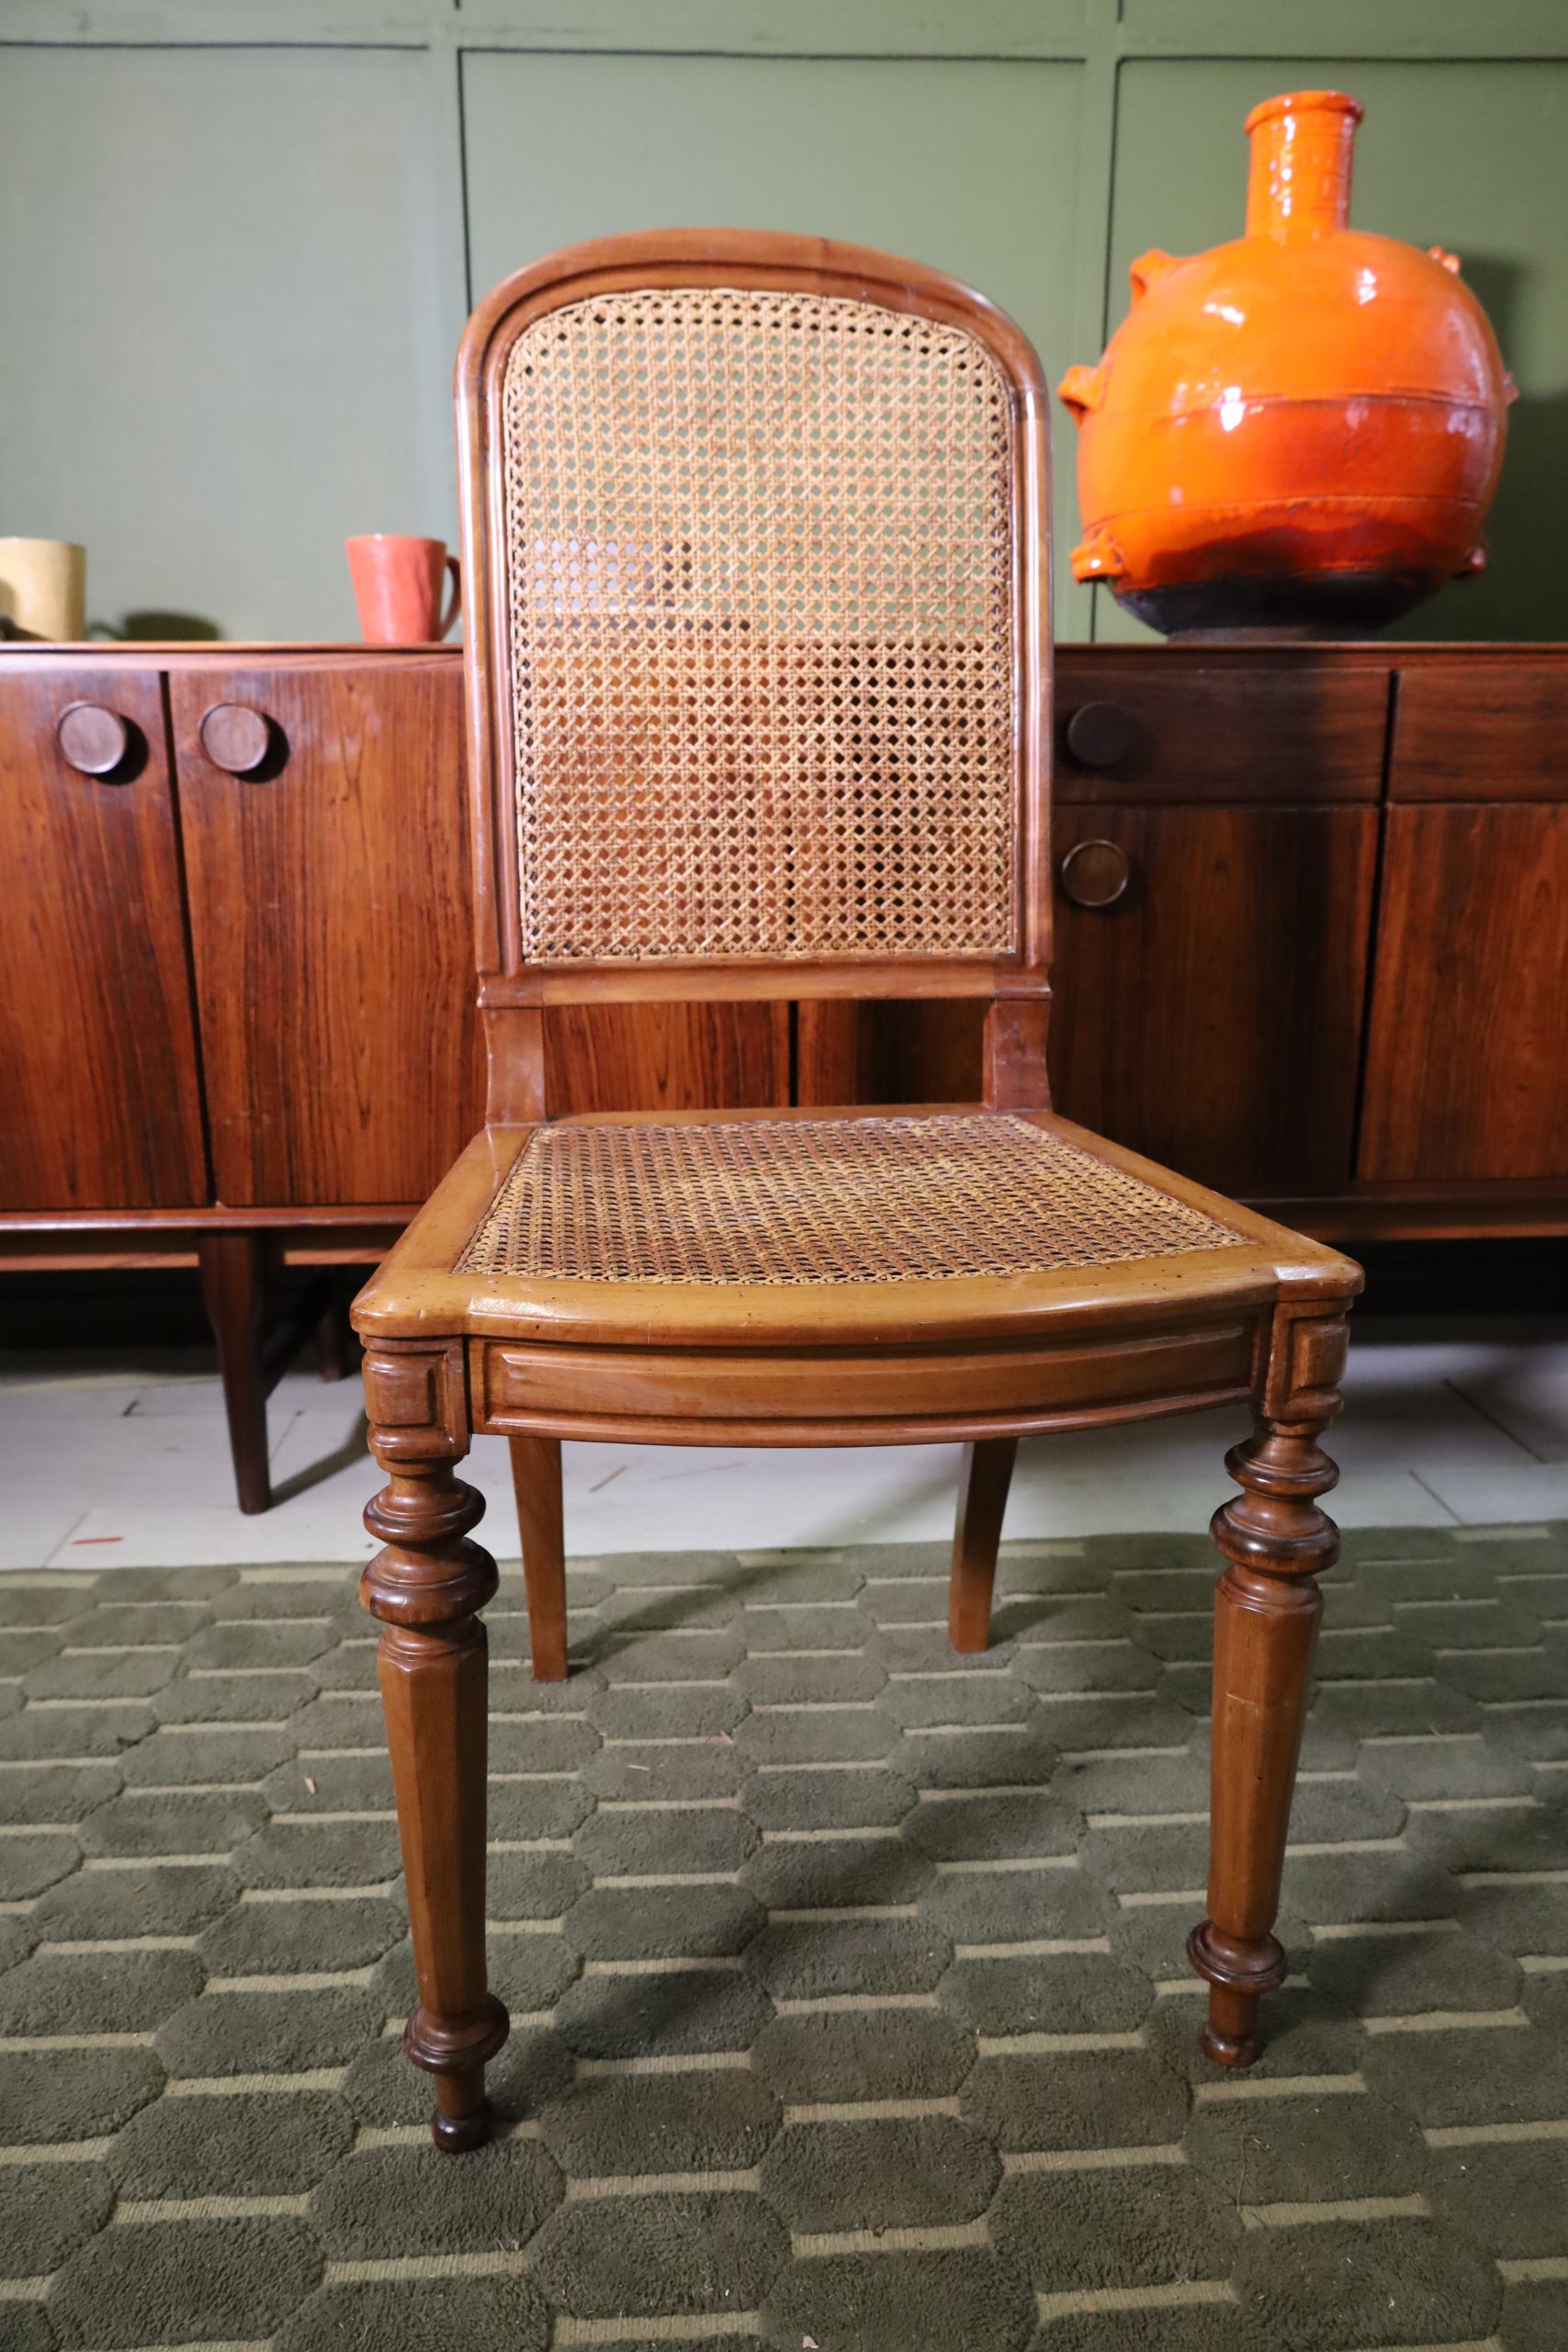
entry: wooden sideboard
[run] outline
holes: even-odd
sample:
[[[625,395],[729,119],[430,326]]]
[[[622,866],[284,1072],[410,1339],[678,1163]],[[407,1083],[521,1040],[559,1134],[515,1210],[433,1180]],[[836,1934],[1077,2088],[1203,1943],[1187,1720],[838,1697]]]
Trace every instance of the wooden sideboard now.
[[[453,649],[96,646],[0,649],[0,865],[10,898],[0,936],[0,1266],[186,1264],[198,1269],[220,1341],[243,1503],[267,1504],[263,1309],[268,1267],[373,1262],[479,1123],[458,655]],[[1089,1125],[1330,1239],[1568,1232],[1568,647],[1065,647],[1056,663],[1056,949],[1050,1057],[1058,1106]],[[975,1098],[980,1049],[975,1008],[948,1004],[570,1008],[547,1016],[551,1101],[570,1109]]]

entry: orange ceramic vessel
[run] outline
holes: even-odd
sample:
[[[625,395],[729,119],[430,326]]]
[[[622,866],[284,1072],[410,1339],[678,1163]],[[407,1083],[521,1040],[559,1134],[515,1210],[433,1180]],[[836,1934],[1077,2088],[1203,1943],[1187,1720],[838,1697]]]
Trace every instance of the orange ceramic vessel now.
[[[1458,277],[1458,258],[1348,228],[1352,146],[1362,107],[1341,92],[1302,92],[1266,100],[1247,119],[1252,152],[1245,236],[1185,261],[1155,250],[1132,264],[1133,308],[1097,367],[1070,368],[1059,390],[1078,425],[1078,487],[1085,533],[1071,560],[1077,580],[1109,582],[1122,603],[1165,632],[1256,627],[1327,634],[1376,627],[1398,617],[1449,579],[1483,565],[1483,526],[1502,462],[1511,385],[1484,311]]]

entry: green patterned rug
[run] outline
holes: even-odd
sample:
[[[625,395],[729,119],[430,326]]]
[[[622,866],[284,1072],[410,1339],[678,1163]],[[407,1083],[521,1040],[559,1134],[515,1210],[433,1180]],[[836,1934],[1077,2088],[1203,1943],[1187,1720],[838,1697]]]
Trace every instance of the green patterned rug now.
[[[395,2033],[412,1994],[369,1627],[344,1567],[9,1575],[0,1594],[0,2344],[9,2352],[200,2346],[233,2352],[525,2352],[552,2345],[901,2352],[1327,2352],[1435,2345],[1561,2352],[1568,2346],[1568,1529],[1359,1532],[1330,1594],[1287,1879],[1284,1933],[1299,1975],[1269,2006],[1270,2044],[1255,2075],[1226,2077],[1194,2053],[1202,1995],[1180,1954],[1203,1880],[1210,1551],[1200,1540],[1143,1536],[1005,1546],[993,1650],[960,1662],[946,1648],[941,1549],[613,1557],[572,1571],[574,1678],[555,1690],[528,1679],[517,1570],[492,1611],[491,1970],[515,2030],[491,2075],[503,2133],[478,2155],[437,2156]]]

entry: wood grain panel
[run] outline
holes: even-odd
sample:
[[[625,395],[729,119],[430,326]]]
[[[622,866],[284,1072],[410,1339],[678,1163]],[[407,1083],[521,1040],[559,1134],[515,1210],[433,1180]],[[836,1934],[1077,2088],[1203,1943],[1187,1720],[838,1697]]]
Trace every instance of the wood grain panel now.
[[[1390,809],[1369,1041],[1359,1174],[1367,1179],[1429,1181],[1562,1178],[1568,1170],[1568,805],[1402,807]]]
[[[119,1209],[190,1206],[208,1195],[175,824],[158,673],[3,653],[0,676],[0,871],[6,876],[7,905],[0,942],[0,1208]],[[62,754],[55,729],[67,707],[87,701],[128,721],[129,757],[107,777],[78,773]]]
[[[982,1091],[982,1045],[987,1006],[983,1001],[935,1000],[802,1002],[797,1008],[796,1101],[803,1105],[954,1102],[978,1102]]]
[[[1124,850],[1132,871],[1125,894],[1109,908],[1081,909],[1058,893],[1050,1060],[1059,1112],[1189,1176],[1231,1193],[1338,1190],[1350,1172],[1358,1053],[1369,943],[1378,819],[1373,809],[1094,808],[1058,810],[1054,839],[1056,865],[1077,842],[1108,839]]]
[[[649,1348],[601,1350],[490,1343],[483,1351],[479,1415],[486,1429],[505,1430],[512,1416],[692,1416],[705,1419],[856,1422],[944,1410],[956,1414],[1020,1413],[1169,1400],[1188,1393],[1247,1392],[1257,1347],[1254,1323],[1235,1317],[1181,1331],[1064,1344],[969,1351],[957,1344],[937,1352],[767,1350],[704,1357]]]
[[[690,1414],[705,1420],[869,1420],[909,1414],[1027,1414],[1084,1404],[1124,1404],[1224,1389],[1245,1394],[1257,1350],[1254,1324],[1238,1319],[1189,1331],[1049,1348],[942,1349],[926,1354],[882,1350],[864,1356],[783,1348],[694,1357],[652,1348],[525,1348],[492,1344],[484,1349],[483,1428],[504,1429],[510,1414]]]
[[[1125,803],[1167,797],[1190,802],[1374,802],[1381,791],[1390,673],[1381,666],[1346,663],[1328,654],[1157,649],[1086,657],[1066,648],[1057,662],[1055,798],[1059,805],[1079,802]],[[1106,765],[1091,764],[1074,754],[1074,721],[1086,706],[1108,704],[1122,716],[1125,748]]]
[[[692,1004],[661,1003],[551,1006],[544,1013],[547,1099],[552,1117],[569,1112],[721,1108],[787,1103],[789,1097],[789,1017],[787,1004],[762,1002]]]
[[[352,655],[294,671],[287,662],[174,673],[170,679],[213,1161],[220,1198],[231,1204],[384,1203],[423,1198],[477,1126],[469,867],[460,763],[460,682],[456,668],[407,654],[371,664]],[[271,722],[275,747],[255,774],[237,777],[214,765],[199,741],[203,716],[221,702],[254,707]]]
[[[1568,735],[1568,666],[1559,661],[1473,653],[1461,660],[1412,662],[1400,676],[1390,776],[1390,797],[1397,801],[1568,800],[1568,764],[1563,756]]]

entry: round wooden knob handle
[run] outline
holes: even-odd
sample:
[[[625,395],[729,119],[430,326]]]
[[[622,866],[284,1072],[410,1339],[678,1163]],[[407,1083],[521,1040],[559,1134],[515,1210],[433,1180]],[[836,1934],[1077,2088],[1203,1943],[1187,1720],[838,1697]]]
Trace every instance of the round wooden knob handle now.
[[[203,752],[212,763],[239,777],[254,772],[265,761],[272,744],[272,729],[265,714],[252,707],[237,703],[220,703],[209,708],[199,722],[198,734]]]
[[[130,729],[126,719],[111,708],[87,701],[69,705],[57,722],[56,734],[61,752],[69,764],[82,774],[98,776],[110,775],[125,762],[130,748]]]
[[[1102,838],[1078,842],[1063,856],[1058,873],[1063,892],[1072,903],[1085,909],[1101,909],[1114,904],[1126,892],[1131,877],[1131,864],[1126,853],[1118,843]]]
[[[1093,701],[1082,706],[1070,716],[1066,729],[1066,745],[1075,762],[1083,768],[1100,769],[1112,767],[1127,755],[1134,741],[1134,725],[1126,709],[1110,701]]]

